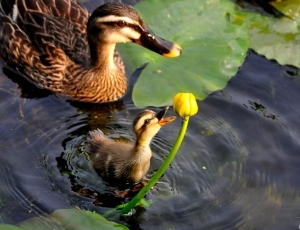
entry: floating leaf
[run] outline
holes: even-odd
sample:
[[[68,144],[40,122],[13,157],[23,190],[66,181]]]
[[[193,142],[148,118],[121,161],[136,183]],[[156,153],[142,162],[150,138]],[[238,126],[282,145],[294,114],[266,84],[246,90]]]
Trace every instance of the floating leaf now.
[[[0,229],[3,230],[22,230],[22,229],[13,225],[5,224],[0,224]]]
[[[269,59],[275,59],[279,63],[283,65],[287,64],[295,66],[300,67],[300,19],[300,6],[299,8],[300,0],[290,0],[286,1],[280,2],[271,5],[273,5],[283,13],[289,17],[277,18],[266,17],[256,13],[250,12],[245,12],[241,13],[245,16],[245,21],[249,29],[250,39],[250,48],[252,48],[258,53],[265,56]]]
[[[97,213],[84,210],[70,209],[60,209],[53,212],[48,218],[44,217],[39,217],[30,219],[25,221],[21,223],[20,227],[25,230],[28,229],[42,229],[46,227],[48,229],[55,228],[53,229],[60,228],[74,230],[85,229],[94,230],[92,229],[111,230],[111,229],[118,230],[124,230],[128,229],[126,226],[109,221]]]
[[[155,106],[170,105],[174,96],[179,92],[189,92],[194,94],[198,99],[203,100],[212,92],[224,88],[231,77],[235,75],[237,71],[242,64],[246,55],[248,47],[248,33],[245,25],[236,25],[231,23],[230,17],[236,6],[231,2],[227,0],[187,0],[183,1],[173,0],[150,0],[137,4],[135,7],[156,35],[162,37],[178,44],[182,47],[183,53],[179,58],[169,59],[161,56],[134,44],[128,44],[117,47],[125,60],[127,68],[127,72],[131,72],[143,64],[149,62],[136,84],[133,93],[133,99],[136,106],[142,107],[151,105]]]
[[[283,1],[277,1],[271,2],[269,3],[277,9],[277,10],[281,12],[285,15],[295,20],[298,20],[299,23],[300,15],[300,0],[285,0]]]

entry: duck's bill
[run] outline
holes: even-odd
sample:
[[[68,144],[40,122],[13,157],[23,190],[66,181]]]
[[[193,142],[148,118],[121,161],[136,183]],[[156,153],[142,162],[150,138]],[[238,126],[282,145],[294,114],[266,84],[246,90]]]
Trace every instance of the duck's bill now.
[[[159,124],[161,127],[165,125],[170,123],[176,119],[176,117],[174,116],[170,116],[172,117],[162,118],[159,122]]]
[[[167,111],[169,107],[165,107],[164,109],[160,111],[156,114],[156,118],[158,119],[158,122],[160,126],[163,126],[169,123],[170,123],[176,119],[176,117],[174,116],[169,117],[165,118],[164,116],[165,116]]]
[[[139,39],[133,41],[136,43],[146,48],[162,55],[166,57],[178,57],[181,53],[181,48],[178,44],[168,41],[156,36],[149,28],[146,28],[146,30],[142,32],[142,33]]]

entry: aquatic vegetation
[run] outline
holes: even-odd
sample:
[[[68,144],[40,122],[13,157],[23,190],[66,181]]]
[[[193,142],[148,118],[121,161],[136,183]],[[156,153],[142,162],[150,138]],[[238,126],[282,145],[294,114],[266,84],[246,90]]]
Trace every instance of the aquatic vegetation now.
[[[176,155],[177,152],[180,147],[185,135],[189,121],[189,117],[195,115],[198,110],[198,106],[195,98],[192,94],[188,93],[180,93],[175,96],[173,100],[173,104],[175,104],[174,110],[182,117],[182,121],[181,128],[176,139],[174,144],[170,152],[156,173],[152,177],[138,194],[127,204],[121,209],[121,214],[126,214],[130,212],[135,206],[137,204],[142,200],[147,193],[157,182],[165,172],[168,168]]]
[[[227,184],[225,183],[223,184],[224,187],[221,186],[209,187],[208,185],[206,190],[201,194],[204,198],[201,197],[203,199],[211,198],[214,195],[218,198],[218,205],[217,202],[212,201],[213,205],[209,206],[209,208],[205,207],[205,213],[198,210],[200,214],[196,213],[191,213],[191,209],[188,208],[188,210],[191,214],[190,220],[196,216],[197,219],[199,217],[199,221],[205,220],[206,216],[212,215],[213,212],[218,214],[223,212],[210,207],[221,208],[223,207],[222,204],[230,210],[237,210],[237,208],[241,209],[244,212],[241,212],[243,215],[247,210],[254,210],[252,214],[255,214],[263,209],[264,213],[268,213],[272,217],[270,222],[274,222],[274,219],[279,217],[269,211],[274,209],[278,209],[278,213],[285,210],[281,210],[278,208],[285,206],[289,206],[284,203],[284,197],[289,197],[288,201],[293,202],[300,197],[298,196],[297,190],[291,190],[288,195],[280,191],[286,191],[286,187],[291,186],[284,184],[284,187],[280,187],[280,182],[279,185],[274,183],[274,186],[272,188],[270,186],[265,186],[257,190],[253,189],[254,191],[250,191],[250,199],[252,197],[254,202],[251,201],[247,203],[246,200],[248,200],[248,192],[247,182],[252,181],[247,178],[243,178],[243,175],[240,172],[245,169],[239,161],[231,161],[225,159],[221,162],[226,162],[224,166],[219,168],[217,177],[224,177],[226,181],[231,182]],[[195,46],[189,46],[193,44],[191,41],[184,43],[183,55],[187,52],[187,54],[197,53],[198,49],[196,49],[199,45],[205,44],[217,44],[215,40],[210,43],[203,43],[208,40],[212,39],[212,36],[223,37],[216,33],[212,35],[209,33],[215,29],[213,29],[213,23],[215,23],[215,20],[223,18],[234,28],[233,30],[227,30],[230,33],[239,27],[235,27],[235,25],[240,25],[240,30],[243,30],[243,32],[240,33],[244,35],[244,29],[247,28],[251,32],[249,37],[246,38],[250,40],[250,47],[246,39],[235,39],[232,42],[239,45],[239,42],[244,45],[246,44],[245,56],[248,48],[254,48],[258,53],[260,49],[255,47],[256,45],[270,45],[270,47],[268,46],[268,49],[261,49],[266,52],[270,52],[272,54],[272,50],[276,50],[276,49],[272,49],[270,47],[275,46],[273,48],[282,44],[281,41],[284,42],[286,41],[288,45],[290,41],[292,45],[296,45],[297,40],[299,37],[297,34],[299,29],[298,24],[295,25],[295,23],[299,22],[299,18],[298,19],[296,13],[294,17],[293,14],[289,14],[290,11],[284,14],[288,15],[289,18],[278,19],[278,18],[268,18],[252,12],[241,12],[238,14],[239,11],[234,6],[233,11],[231,11],[229,13],[221,15],[225,17],[217,17],[202,21],[207,24],[212,22],[210,30],[201,31],[200,22],[193,21],[195,20],[189,19],[189,23],[184,24],[188,27],[189,24],[194,30],[199,30],[200,32],[204,32],[205,39],[197,41]],[[149,74],[151,75],[148,81],[153,81],[153,85],[159,89],[155,90],[149,94],[145,91],[145,97],[137,97],[134,94],[136,105],[140,105],[138,103],[151,104],[152,102],[165,104],[171,104],[172,102],[168,95],[172,95],[173,92],[170,93],[167,91],[168,88],[177,87],[177,89],[182,89],[177,91],[177,92],[185,91],[185,92],[190,92],[186,86],[186,84],[195,85],[195,92],[198,88],[199,93],[197,98],[201,100],[205,98],[206,92],[204,89],[204,96],[202,97],[199,96],[202,92],[200,89],[210,86],[212,91],[209,90],[207,92],[212,92],[218,88],[215,86],[217,81],[222,81],[223,84],[222,76],[216,80],[217,79],[213,78],[213,73],[210,72],[215,72],[215,68],[213,68],[216,62],[213,62],[214,60],[211,59],[215,59],[221,61],[224,56],[219,56],[213,52],[218,49],[218,47],[208,48],[204,53],[198,52],[202,59],[198,59],[196,57],[194,59],[181,63],[181,62],[173,64],[173,60],[171,60],[170,64],[165,64],[155,68],[151,66],[160,64],[160,62],[154,55],[154,58],[151,58],[148,60],[153,61],[146,68],[144,74],[146,73],[150,66],[150,70],[152,68],[152,72],[150,71]],[[228,135],[224,137],[228,137],[224,139],[224,143],[221,143],[222,140],[220,138],[218,143],[219,145],[215,149],[220,148],[223,152],[224,145],[225,142],[231,143],[233,146],[237,147],[233,149],[237,151],[233,153],[236,154],[239,158],[248,158],[248,152],[245,146],[241,144],[241,140],[243,139],[238,136],[243,133],[244,141],[249,142],[250,138],[246,137],[245,131],[233,132],[239,130],[235,124],[225,119],[212,120],[214,121],[213,126],[209,126],[208,124],[206,131],[207,136],[212,137],[215,135],[214,132],[221,129],[223,126],[224,132],[228,133],[228,129],[230,131]],[[287,135],[280,136],[283,132],[279,129],[285,126],[281,126],[279,122],[278,123],[276,117],[273,118],[272,108],[269,111],[266,111],[265,107],[261,105],[266,105],[263,102],[259,103],[253,100],[253,103],[249,101],[251,109],[248,110],[254,110],[255,114],[259,114],[259,117],[268,118],[268,121],[276,123],[276,127],[280,127],[278,129],[275,129],[277,132],[278,138],[282,139],[283,136],[288,136],[283,140],[288,143],[285,146],[291,147],[288,145],[292,143],[296,143],[293,138],[297,139],[297,131],[292,129],[293,126],[298,127],[295,125],[295,121],[292,121],[293,126],[287,125],[286,131],[288,134],[291,133],[291,136]],[[34,227],[40,226],[51,226],[53,230],[54,228],[56,229],[58,226],[65,226],[62,223],[58,223],[57,220],[54,216],[56,211],[57,214],[59,214],[60,217],[62,213],[60,210],[57,210],[48,216],[41,216],[37,218],[28,219],[27,221],[20,223],[19,227],[0,225],[1,229],[20,229],[20,226],[23,229],[34,229]],[[98,217],[100,215],[89,211],[78,210],[78,214],[85,219],[80,220],[83,222],[90,219],[90,216],[96,217],[98,219],[96,222],[91,221],[93,223],[93,226],[89,227],[85,225],[78,224],[77,222],[75,227],[72,227],[72,229],[76,229],[78,227],[93,229],[93,227],[98,227],[101,226],[98,222],[103,218]],[[21,116],[23,118],[25,113],[25,119],[27,115],[27,118],[30,117],[30,119],[24,121],[29,123],[32,121],[42,130],[44,127],[43,125],[40,125],[41,122],[36,122],[36,120],[41,121],[41,119],[45,120],[46,118],[45,114],[38,111],[37,118],[28,115],[28,113],[26,114],[26,110],[23,110],[23,104],[20,104],[19,113],[23,116]],[[281,47],[281,50],[277,50],[277,52],[274,52],[275,57],[278,62],[281,62],[280,58],[288,57],[288,55],[294,54],[298,52],[296,46],[294,46],[291,49],[293,52],[288,52],[290,50],[284,49],[284,47]],[[252,168],[257,169],[256,174],[263,181],[254,180],[263,183],[264,185],[270,182],[264,179],[267,177],[268,180],[268,169],[263,167],[262,171],[259,171],[260,166],[264,165],[261,163],[260,158],[253,158],[257,160],[259,164],[259,167],[256,168],[255,167]],[[224,81],[226,85],[227,81],[234,75],[234,71],[237,71],[238,68],[231,69],[232,71],[231,73],[225,71],[229,71],[229,69],[220,70],[218,76],[224,73]],[[265,145],[258,143],[260,140],[255,138],[253,140],[257,140],[255,144],[256,148],[251,148],[251,142],[247,143],[249,148],[251,149],[251,153],[261,153],[258,147],[261,147],[263,150]],[[260,206],[256,206],[257,197],[262,197],[268,204],[271,204],[268,210],[266,207],[261,208]],[[250,224],[248,226],[254,226],[252,224],[257,225],[258,223],[253,223],[253,218],[249,220],[247,214],[242,223]],[[209,77],[201,78],[201,82],[198,83],[198,75],[203,74],[202,72],[200,72],[200,68],[210,75],[207,75]],[[241,199],[229,199],[229,197],[225,195],[224,196],[218,196],[218,194],[232,194],[232,195],[238,194],[237,197]],[[258,23],[261,22],[268,22],[268,27],[267,33],[264,33],[263,28],[259,28],[260,26],[263,27],[263,24]],[[190,64],[196,64],[195,68],[197,72],[193,74],[190,74]],[[208,164],[199,165],[199,169],[205,169],[207,172],[210,168]],[[202,205],[203,203],[200,202],[195,204],[192,199],[188,201],[191,208],[194,205]],[[55,128],[61,125],[62,121],[58,119],[57,123],[51,123],[51,126],[55,127]],[[242,65],[243,59],[232,59],[236,61],[236,66]],[[164,4],[164,1],[146,1],[152,4]],[[147,81],[142,84],[145,90],[148,90],[148,86],[152,87]],[[278,34],[283,34],[287,39],[284,40],[281,39],[274,39],[275,37],[280,36]],[[181,23],[173,18],[169,22],[176,25]],[[182,116],[186,115],[185,111],[183,111],[181,109],[178,110],[178,114],[181,114]],[[287,59],[287,61],[297,61],[298,56],[296,54],[293,59]],[[234,189],[241,185],[243,190],[241,190],[242,192],[238,194],[239,191]],[[64,210],[62,212],[67,214],[67,213],[77,212],[77,210],[71,210],[70,211]],[[175,35],[173,40],[175,41],[181,39],[180,35]],[[228,206],[228,200],[234,201],[233,207]],[[278,100],[275,102],[279,104],[275,106],[279,106],[280,103],[279,98],[282,98],[282,95],[278,96]],[[211,191],[220,191],[215,187],[222,188],[222,193],[213,192]],[[69,219],[68,221],[66,217],[66,224],[68,225],[74,221]],[[156,203],[152,207],[161,208],[160,204]],[[278,6],[278,9],[282,10],[283,13],[287,9],[283,7],[282,9]],[[187,34],[187,31],[182,30],[180,33],[184,34],[182,36]],[[285,166],[281,161],[279,165],[286,168],[287,162]],[[193,150],[195,155],[199,154],[197,149]],[[280,153],[281,149],[275,146],[278,151],[276,154]],[[166,212],[167,208],[164,205],[162,210]],[[140,90],[138,89],[140,83],[137,84],[135,90]],[[214,4],[214,2],[220,3],[221,1],[216,0],[211,3]],[[173,1],[176,6],[180,1]],[[231,7],[235,5],[231,3],[225,3],[231,6]],[[165,10],[164,13],[168,18],[168,13]],[[74,121],[70,122],[71,126],[74,126]],[[121,230],[127,228],[120,225]],[[173,24],[172,27],[170,25],[169,30],[173,30]],[[268,142],[263,138],[261,142]],[[272,34],[272,30],[277,32],[275,34]],[[268,152],[270,156],[276,155]],[[235,117],[231,114],[227,117]],[[264,162],[270,162],[264,158]],[[269,139],[274,141],[276,143],[276,139]],[[274,172],[282,173],[280,170]],[[162,215],[164,219],[166,217],[160,213],[159,215]],[[266,87],[262,87],[262,90],[265,90]],[[285,122],[290,119],[288,116]],[[256,124],[249,122],[249,125]],[[38,139],[38,142],[41,143],[41,139]],[[291,142],[288,142],[287,139],[291,139]],[[161,21],[159,23],[166,23],[164,21]],[[170,32],[170,36],[172,36],[173,32]],[[178,71],[178,68],[182,68],[182,70]],[[283,196],[278,198],[278,194]],[[223,192],[223,188],[225,188],[225,193]],[[139,202],[146,201],[142,199]],[[172,75],[168,74],[172,71]],[[257,118],[254,116],[249,118]],[[275,127],[275,125],[267,127]],[[114,227],[115,223],[111,223]],[[284,1],[284,3],[289,2],[289,1]],[[254,84],[254,87],[259,84]],[[281,144],[278,144],[279,147],[281,147]],[[232,154],[232,151],[227,151]],[[229,2],[229,1],[222,1],[222,2]],[[239,46],[232,46],[236,48]],[[295,147],[291,150],[297,149]],[[275,164],[270,163],[271,166]],[[233,187],[227,186],[229,184]],[[248,207],[243,209],[241,207]],[[76,218],[72,216],[71,219]],[[266,218],[259,218],[259,219],[266,219]],[[171,70],[176,67],[177,69]],[[199,62],[203,60],[203,63]],[[186,79],[185,76],[189,76]],[[249,88],[249,92],[252,89]],[[285,125],[287,124],[281,121]],[[212,172],[209,172],[211,176]],[[245,176],[249,176],[250,173]],[[286,175],[292,175],[287,173]],[[213,182],[212,185],[216,185]],[[292,182],[291,184],[297,184]],[[223,185],[218,183],[217,185]],[[60,193],[59,196],[63,196]],[[182,184],[183,180],[180,181]],[[103,222],[106,223],[105,219]],[[289,25],[285,27],[284,25]],[[177,27],[174,28],[175,31]],[[297,64],[292,64],[297,66]],[[154,79],[151,78],[152,75]],[[174,105],[179,103],[174,103]],[[189,111],[188,114],[191,115]],[[34,140],[29,138],[29,140]],[[184,195],[189,193],[184,193]],[[193,7],[190,7],[192,10]],[[254,26],[257,24],[257,27]],[[263,33],[260,33],[261,30]],[[238,52],[235,54],[238,55]],[[159,91],[159,94],[156,92]],[[62,116],[65,116],[65,113]],[[247,122],[247,119],[244,121]],[[297,144],[294,145],[297,147]],[[228,158],[230,155],[227,155]],[[216,164],[216,167],[219,166]],[[174,177],[174,174],[171,175]],[[271,190],[273,193],[270,193]],[[275,193],[277,196],[274,196]],[[282,198],[282,201],[279,198]],[[192,17],[192,15],[188,15]],[[269,38],[269,40],[265,38]],[[236,107],[234,109],[236,111]],[[271,133],[270,135],[274,135]],[[263,176],[261,178],[259,176]],[[207,177],[203,177],[207,179]]]
[[[204,100],[210,93],[224,88],[228,82],[237,72],[242,65],[249,49],[250,48],[270,59],[274,59],[283,65],[287,64],[300,67],[300,14],[299,1],[293,0],[271,3],[287,17],[279,18],[262,16],[261,14],[240,9],[232,2],[228,0],[217,0],[213,1],[201,0],[177,1],[171,0],[162,1],[156,0],[150,0],[134,5],[155,32],[181,45],[183,50],[182,55],[176,59],[164,59],[155,54],[130,44],[122,45],[118,47],[125,60],[128,73],[148,62],[148,64],[134,87],[133,98],[135,105],[141,107],[152,105],[156,106],[171,105],[172,99],[177,92],[185,91],[193,93],[197,99]],[[149,95],[156,95],[150,98]]]
[[[198,106],[195,98],[193,94],[189,93],[179,93],[174,97],[173,102],[173,106],[174,110],[177,114],[183,118],[191,116],[194,116],[198,111]]]
[[[246,23],[249,30],[249,34],[250,48],[254,49],[258,53],[265,56],[269,59],[275,59],[280,65],[292,65],[299,68],[300,66],[300,48],[299,44],[300,40],[300,9],[298,0],[289,0],[285,1],[277,1],[271,2],[272,5],[286,16],[281,18],[267,17],[254,12],[244,11],[240,14],[244,15],[243,23]]]
[[[43,229],[45,228],[50,229],[75,229],[73,230],[80,229],[104,229],[125,230],[129,229],[126,226],[107,220],[103,217],[97,213],[89,211],[84,210],[72,209],[58,209],[51,214],[45,217],[41,217],[31,218],[27,220],[20,223],[19,227],[12,225],[0,224],[0,228],[3,230],[10,230]]]
[[[236,25],[229,20],[236,7],[233,2],[226,0],[209,1],[201,0],[177,1],[169,0],[163,1],[154,0],[142,2],[134,6],[137,10],[148,23],[151,28],[158,34],[162,34],[167,38],[178,44],[182,47],[182,55],[177,59],[164,60],[151,52],[145,52],[140,49],[136,49],[132,44],[120,45],[118,49],[125,61],[128,74],[145,63],[149,63],[138,80],[134,88],[133,95],[133,100],[136,106],[142,107],[151,105],[156,106],[171,105],[173,97],[179,92],[190,92],[194,94],[197,99],[204,100],[211,93],[225,87],[229,79],[234,76],[242,64],[247,53],[248,47],[248,32],[245,25]],[[155,97],[149,97],[149,95],[155,95]]]

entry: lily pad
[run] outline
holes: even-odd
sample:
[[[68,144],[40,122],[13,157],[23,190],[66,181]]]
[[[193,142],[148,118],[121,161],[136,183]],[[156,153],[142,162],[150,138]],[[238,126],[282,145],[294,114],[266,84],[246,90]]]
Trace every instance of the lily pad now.
[[[60,229],[60,228],[68,230],[68,229],[72,230],[87,229],[91,230],[95,229],[108,230],[114,229],[115,230],[124,230],[129,229],[125,226],[111,221],[106,220],[105,218],[100,215],[96,213],[84,210],[70,209],[60,209],[55,211],[48,217],[39,217],[30,219],[25,221],[20,224],[20,227],[25,230],[28,229],[42,229],[46,227],[49,229]]]
[[[156,106],[170,105],[174,96],[179,92],[192,92],[198,99],[203,100],[211,93],[217,90],[224,88],[231,77],[235,75],[239,68],[242,64],[246,55],[248,47],[248,33],[245,25],[238,25],[232,24],[230,18],[234,11],[235,5],[231,2],[227,0],[166,0],[162,1],[156,0],[150,0],[139,3],[135,7],[156,35],[167,39],[180,45],[183,51],[181,56],[173,59],[166,58],[134,44],[119,45],[118,48],[125,62],[128,74],[145,63],[149,63],[138,80],[134,88],[133,95],[133,99],[136,106],[142,107],[151,105]]]
[[[5,224],[0,224],[0,229],[3,230],[22,230],[22,229],[13,225]]]
[[[282,1],[277,1],[271,2],[269,3],[279,11],[285,15],[289,17],[294,20],[298,20],[299,23],[300,15],[300,0],[286,0]]]
[[[267,17],[251,12],[243,12],[249,30],[250,38],[250,48],[253,48],[258,53],[265,56],[269,59],[275,59],[279,64],[286,65],[286,64],[295,66],[299,68],[300,66],[300,6],[300,0],[291,0],[271,4],[287,16],[282,18],[275,18]]]

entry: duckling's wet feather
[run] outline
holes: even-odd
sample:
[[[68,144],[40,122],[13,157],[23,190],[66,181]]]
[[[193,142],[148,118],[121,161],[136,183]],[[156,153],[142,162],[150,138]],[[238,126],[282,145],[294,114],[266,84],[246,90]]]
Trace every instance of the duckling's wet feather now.
[[[163,111],[157,114],[150,110],[145,110],[139,113],[135,118],[133,124],[133,129],[136,136],[136,139],[134,143],[126,143],[115,141],[105,136],[101,130],[91,131],[86,148],[93,163],[94,168],[103,179],[117,181],[115,180],[120,180],[124,182],[137,182],[141,180],[147,172],[150,166],[150,160],[152,156],[152,152],[150,148],[150,142],[159,130],[161,126],[159,121],[164,120],[166,124],[172,122],[176,117],[163,118],[168,108],[167,106]],[[152,122],[148,122],[150,118]],[[159,120],[156,116],[159,115]]]

